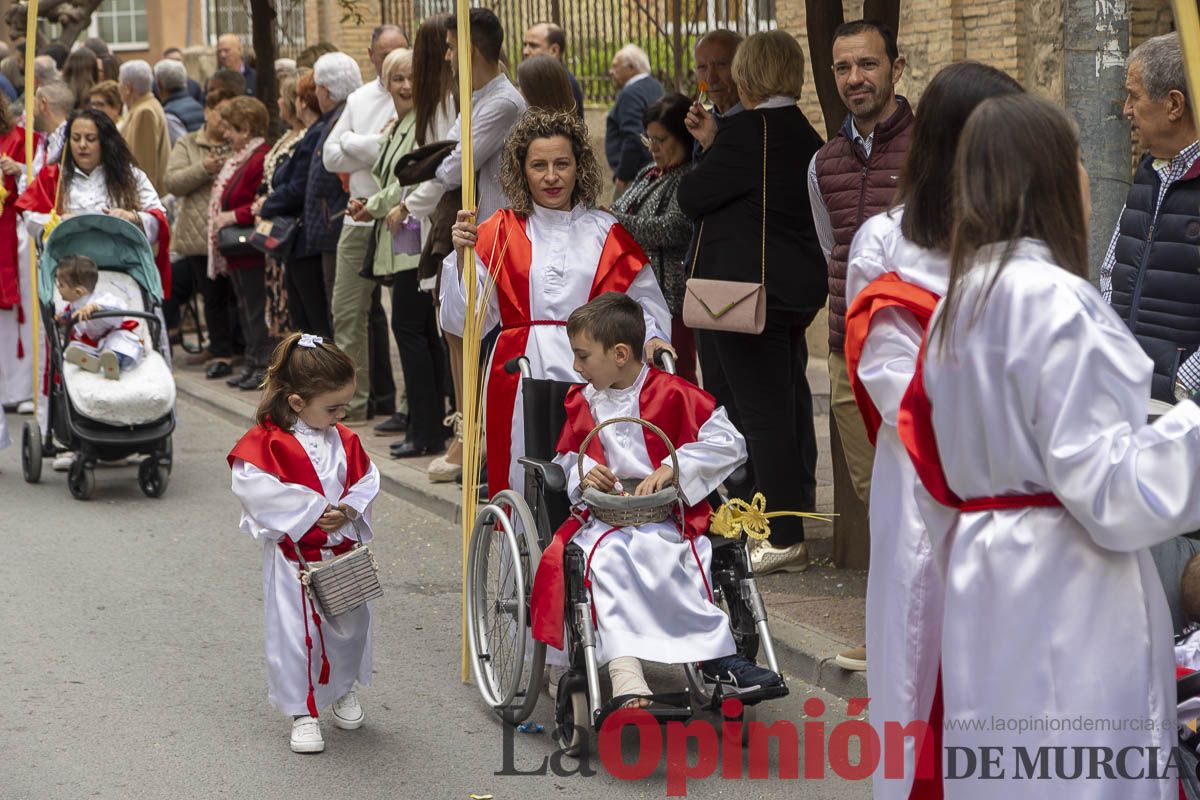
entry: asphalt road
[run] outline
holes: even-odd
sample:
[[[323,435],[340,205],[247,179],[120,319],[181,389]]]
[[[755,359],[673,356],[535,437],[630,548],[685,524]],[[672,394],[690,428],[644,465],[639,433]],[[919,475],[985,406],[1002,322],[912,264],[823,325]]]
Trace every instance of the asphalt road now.
[[[665,750],[651,774],[635,781],[615,777],[597,757],[590,765],[596,774],[513,774],[497,772],[536,772],[554,749],[548,733],[554,712],[547,699],[534,712],[547,734],[512,734],[510,769],[506,770],[502,729],[483,704],[476,689],[459,681],[460,569],[458,528],[386,493],[376,502],[376,551],[386,594],[376,605],[374,684],[360,693],[368,719],[361,731],[343,732],[325,724],[326,753],[299,757],[288,750],[289,720],[268,706],[263,652],[259,545],[237,530],[238,505],[230,492],[225,454],[244,429],[181,398],[171,486],[162,500],[147,499],[137,489],[135,468],[97,469],[94,499],[78,503],[67,492],[65,474],[45,470],[39,485],[23,483],[18,445],[0,452],[0,516],[10,540],[0,565],[0,800],[179,798],[436,798],[467,800],[471,794],[508,798],[657,798],[669,796],[668,770]],[[768,779],[710,777],[686,781],[687,797],[840,799],[869,797],[869,783],[838,778],[808,779],[779,779],[779,760],[772,750]],[[805,700],[823,701],[826,732],[845,719],[845,701],[793,680],[791,697],[763,707],[760,720],[803,722]],[[674,670],[650,673],[668,683],[679,680]],[[638,750],[627,746],[623,756],[633,764]],[[16,434],[23,419],[10,414]]]

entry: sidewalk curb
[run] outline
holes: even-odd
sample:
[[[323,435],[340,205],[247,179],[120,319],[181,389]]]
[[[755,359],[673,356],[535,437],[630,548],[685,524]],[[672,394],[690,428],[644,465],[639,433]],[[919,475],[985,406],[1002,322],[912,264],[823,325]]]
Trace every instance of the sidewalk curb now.
[[[836,665],[832,659],[836,654],[852,648],[854,644],[841,641],[814,627],[775,616],[768,621],[780,667],[786,675],[844,698],[868,697],[865,672],[846,671]],[[459,515],[459,490],[456,484],[430,484],[423,471],[406,466],[401,462],[377,458],[375,462],[380,474],[383,488],[393,495],[453,524],[458,524]],[[238,425],[248,425],[252,419],[254,404],[208,386],[187,373],[176,372],[177,392],[200,404],[210,411]]]

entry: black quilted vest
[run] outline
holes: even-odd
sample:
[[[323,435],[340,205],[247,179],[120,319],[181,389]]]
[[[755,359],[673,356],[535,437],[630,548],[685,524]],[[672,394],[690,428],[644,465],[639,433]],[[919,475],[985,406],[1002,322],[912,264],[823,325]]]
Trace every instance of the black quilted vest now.
[[[1154,363],[1152,398],[1174,403],[1174,382],[1179,365],[1200,348],[1200,160],[1178,181],[1169,186],[1156,216],[1155,207],[1161,181],[1151,166],[1152,158],[1148,153],[1140,162],[1119,223],[1112,280],[1112,304]]]

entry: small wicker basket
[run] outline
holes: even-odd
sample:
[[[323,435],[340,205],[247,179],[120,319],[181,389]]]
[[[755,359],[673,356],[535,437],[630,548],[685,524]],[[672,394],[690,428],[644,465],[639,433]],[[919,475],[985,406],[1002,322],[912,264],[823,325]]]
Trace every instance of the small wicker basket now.
[[[679,520],[684,518],[683,501],[678,482],[679,468],[676,450],[672,442],[660,428],[645,420],[629,417],[616,417],[600,423],[585,438],[580,447],[577,466],[580,483],[584,480],[583,466],[584,456],[591,441],[603,428],[616,423],[631,423],[641,425],[656,434],[665,443],[670,455],[674,474],[672,485],[650,495],[640,496],[611,494],[589,487],[583,491],[583,503],[595,518],[613,527],[635,526],[664,521],[671,517],[673,511],[677,511]]]
[[[297,545],[295,551],[300,564],[300,579],[314,603],[319,605],[327,617],[335,617],[353,610],[369,601],[382,596],[383,592],[378,576],[378,567],[371,552],[360,538],[350,551],[313,567],[303,558]]]

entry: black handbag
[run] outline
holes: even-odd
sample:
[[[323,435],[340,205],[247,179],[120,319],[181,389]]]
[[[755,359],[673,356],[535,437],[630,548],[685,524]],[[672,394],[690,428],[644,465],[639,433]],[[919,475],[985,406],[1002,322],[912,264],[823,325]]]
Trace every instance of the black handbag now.
[[[250,242],[255,249],[280,261],[286,261],[292,254],[298,241],[301,228],[301,218],[294,216],[279,216],[272,219],[263,219],[254,229]]]
[[[251,240],[254,230],[253,226],[244,226],[232,225],[220,229],[217,233],[217,248],[221,255],[227,258],[240,258],[259,254],[258,250],[252,245]]]

